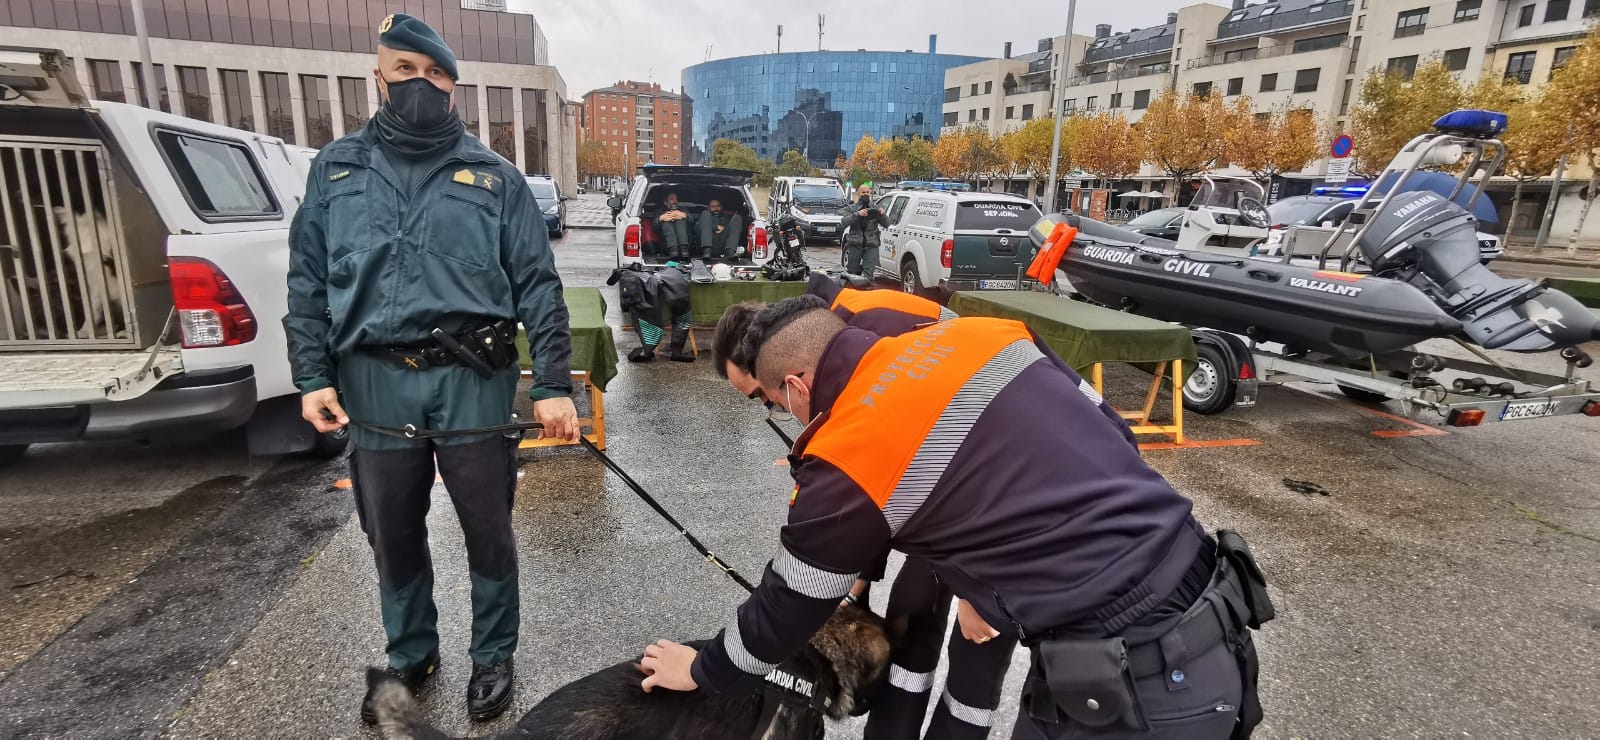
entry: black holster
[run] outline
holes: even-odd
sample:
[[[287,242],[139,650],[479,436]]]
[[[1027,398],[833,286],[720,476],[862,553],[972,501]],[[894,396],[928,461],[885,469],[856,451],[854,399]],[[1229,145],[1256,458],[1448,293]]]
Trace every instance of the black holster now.
[[[515,363],[517,359],[515,344],[517,329],[515,321],[508,319],[473,327],[456,336],[450,336],[437,329],[432,333],[444,350],[449,352],[465,365],[487,379],[493,377],[497,371]]]
[[[1148,728],[1135,686],[1128,658],[1128,647],[1124,638],[1117,636],[1103,639],[1047,639],[1032,645],[1033,663],[1023,694],[1023,711],[1041,722],[1058,723],[1063,715],[1075,723],[1094,729],[1144,731]]]

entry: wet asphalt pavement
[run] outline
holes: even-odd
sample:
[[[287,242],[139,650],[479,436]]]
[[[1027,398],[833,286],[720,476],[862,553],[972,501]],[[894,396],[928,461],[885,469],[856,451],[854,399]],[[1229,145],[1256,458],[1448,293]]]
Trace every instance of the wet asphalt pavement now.
[[[1361,406],[1324,387],[1263,388],[1259,405],[1213,417],[1186,416],[1191,438],[1258,440],[1251,446],[1149,451],[1146,459],[1191,497],[1205,526],[1234,528],[1248,536],[1271,582],[1280,617],[1258,635],[1266,718],[1258,737],[1485,736],[1600,736],[1600,483],[1600,420],[1566,417],[1421,436],[1379,437],[1372,432],[1416,430],[1393,416],[1398,408]],[[0,736],[370,737],[356,716],[365,666],[383,663],[374,569],[342,479],[345,462],[250,461],[237,438],[195,444],[51,445],[34,451],[0,480]],[[566,681],[627,658],[655,639],[712,636],[742,596],[613,476],[577,448],[525,451],[514,519],[520,550],[523,601],[516,709],[499,722],[473,726],[465,719],[469,589],[460,532],[443,486],[437,486],[430,523],[445,664],[423,701],[431,721],[451,734],[491,734]],[[780,444],[751,403],[737,395],[705,363],[624,365],[607,393],[609,453],[712,549],[753,579],[774,551],[790,487]],[[614,262],[610,231],[572,231],[556,249],[569,285],[601,285]],[[1112,369],[1106,379],[1113,402],[1134,406],[1145,379],[1131,369]],[[997,727],[1010,728],[1024,663],[1017,655]],[[859,736],[855,723],[833,727],[829,737]],[[614,289],[606,288],[613,326],[620,326]],[[624,354],[637,341],[617,332]],[[819,264],[837,253],[815,248]]]

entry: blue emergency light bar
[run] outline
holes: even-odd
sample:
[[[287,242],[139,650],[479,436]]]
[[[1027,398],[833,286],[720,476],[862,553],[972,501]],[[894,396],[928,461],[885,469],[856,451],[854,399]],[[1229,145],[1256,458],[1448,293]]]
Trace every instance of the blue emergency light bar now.
[[[1458,110],[1440,117],[1433,126],[1439,133],[1481,139],[1495,138],[1506,129],[1508,119],[1507,114],[1484,110]]]
[[[1370,185],[1360,185],[1334,186],[1323,185],[1313,187],[1312,194],[1322,196],[1360,197],[1368,192]]]

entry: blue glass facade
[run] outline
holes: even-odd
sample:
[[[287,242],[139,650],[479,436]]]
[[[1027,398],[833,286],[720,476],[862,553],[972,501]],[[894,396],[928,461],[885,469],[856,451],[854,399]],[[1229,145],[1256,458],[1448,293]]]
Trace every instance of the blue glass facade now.
[[[935,139],[940,130],[945,70],[979,61],[980,57],[910,52],[844,52],[824,51],[756,55],[712,61],[688,67],[682,73],[683,93],[692,100],[692,141],[700,162],[708,157],[715,139],[732,138],[752,147],[764,160],[778,162],[786,150],[801,149],[816,167],[831,167],[840,153],[848,157],[864,133],[877,138],[918,135]]]

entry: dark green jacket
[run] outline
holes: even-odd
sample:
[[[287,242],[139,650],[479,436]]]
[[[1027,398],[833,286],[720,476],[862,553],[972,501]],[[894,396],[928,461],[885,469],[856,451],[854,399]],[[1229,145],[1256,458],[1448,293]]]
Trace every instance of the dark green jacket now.
[[[454,149],[409,193],[406,178],[389,163],[369,126],[323,147],[312,166],[303,203],[291,225],[288,312],[284,317],[294,381],[302,393],[332,386],[338,359],[363,347],[425,343],[435,327],[454,333],[475,320],[518,318],[529,337],[536,400],[570,394],[570,337],[568,316],[544,221],[521,173],[471,135],[462,135]]]

